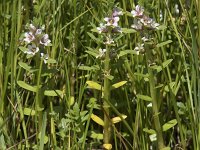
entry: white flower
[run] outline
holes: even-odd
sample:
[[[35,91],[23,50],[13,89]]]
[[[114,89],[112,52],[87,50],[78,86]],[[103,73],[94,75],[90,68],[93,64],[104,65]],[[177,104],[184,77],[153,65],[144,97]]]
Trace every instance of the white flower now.
[[[45,64],[47,63],[47,61],[49,58],[48,54],[40,53],[41,58],[43,59]]]
[[[151,24],[151,27],[154,29],[158,29],[158,27],[160,24],[155,22],[154,20]]]
[[[100,58],[103,57],[106,51],[106,49],[101,49],[100,47],[99,51],[99,55],[96,56],[96,58]]]
[[[32,32],[27,32],[23,35],[25,36],[24,41],[26,41],[28,43],[33,42],[31,41],[35,40],[35,37]]]
[[[146,37],[142,37],[142,41],[146,42],[146,41],[150,40]]]
[[[143,16],[144,10],[144,8],[138,5],[137,5],[135,9],[136,10],[132,10],[131,13],[133,16],[134,17],[139,17]]]
[[[104,19],[107,23],[106,22],[106,26],[112,26],[117,27],[118,25],[119,17],[112,17],[108,18],[110,17],[105,17]]]
[[[137,45],[134,50],[135,50],[137,55],[139,55],[139,52],[144,50],[144,44],[139,44],[141,43],[137,44]]]
[[[141,20],[134,20],[134,24],[130,26],[133,28],[137,30],[142,30],[143,26],[141,22],[139,21]]]
[[[51,41],[48,36],[48,34],[47,34],[43,35],[43,36],[40,41],[40,44],[42,44],[46,46],[51,42]]]
[[[38,46],[37,48],[35,44],[31,44],[33,45],[28,45],[28,51],[26,51],[24,52],[30,55],[35,55],[39,50]]]
[[[106,37],[106,42],[103,43],[107,45],[114,44],[114,40],[109,36],[110,37]]]
[[[35,33],[35,35],[38,35],[42,33],[42,29],[37,29]]]
[[[32,24],[30,24],[29,28],[31,32],[35,32],[36,31],[36,27]]]
[[[175,4],[175,13],[178,14],[179,14],[180,10],[179,12],[179,8],[178,4]]]
[[[161,10],[160,11],[160,21],[164,20],[163,19],[163,14]]]

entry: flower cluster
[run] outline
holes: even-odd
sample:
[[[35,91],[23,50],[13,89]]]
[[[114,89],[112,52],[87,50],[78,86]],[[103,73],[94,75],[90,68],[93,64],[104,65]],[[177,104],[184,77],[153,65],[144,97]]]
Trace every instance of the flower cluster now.
[[[107,32],[116,33],[120,33],[122,32],[120,27],[118,26],[119,16],[120,15],[122,15],[122,11],[120,11],[116,8],[114,8],[112,13],[110,17],[105,17],[104,20],[105,21],[107,22],[105,24],[101,23],[100,22],[100,27],[97,27],[98,32],[101,33],[109,33]]]
[[[23,41],[25,41],[28,46],[28,50],[23,52],[33,56],[37,53],[39,52],[40,48],[47,46],[49,46],[51,42],[51,40],[49,38],[48,34],[44,34],[43,32],[44,28],[43,26],[40,30],[40,28],[36,28],[33,24],[30,24],[29,27],[29,31],[24,34],[24,38]],[[45,56],[45,54],[41,53],[42,55],[40,56]]]
[[[151,29],[157,29],[159,25],[159,24],[155,22],[152,18],[149,17],[144,14],[144,8],[138,5],[137,5],[135,9],[136,10],[132,10],[131,13],[135,19],[134,22],[134,23],[131,27],[137,30],[143,30],[144,28]]]

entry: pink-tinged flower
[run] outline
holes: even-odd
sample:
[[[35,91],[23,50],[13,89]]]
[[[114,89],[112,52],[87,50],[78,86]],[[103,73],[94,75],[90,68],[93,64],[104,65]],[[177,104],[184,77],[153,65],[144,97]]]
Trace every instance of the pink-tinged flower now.
[[[141,23],[143,23],[144,26],[150,26],[153,21],[153,19],[149,17],[145,16],[144,15],[142,19],[141,17],[141,21],[140,19]]]
[[[111,32],[114,33],[122,33],[122,29],[120,27],[116,27],[114,28],[113,28]]]
[[[143,25],[140,20],[136,20],[135,18],[134,23],[134,24],[130,26],[133,28],[137,30],[142,30],[143,26]]]
[[[37,29],[36,28],[33,24],[32,24],[30,24],[29,29],[33,34]]]
[[[30,24],[29,28],[30,32],[31,32],[35,35],[37,35],[42,34],[43,28],[45,27],[43,27],[40,29],[36,28],[33,24]]]
[[[114,8],[113,10],[112,17],[116,17],[123,14],[122,11],[121,12],[118,8]]]
[[[134,17],[142,17],[144,12],[144,8],[138,5],[137,5],[135,9],[136,10],[132,10],[131,13],[133,16]]]
[[[42,44],[46,46],[51,42],[51,41],[48,36],[48,34],[47,34],[43,35],[43,36],[40,41],[40,44]]]
[[[46,64],[49,58],[48,54],[40,53],[40,55],[44,62]]]
[[[100,47],[99,51],[99,55],[96,56],[96,58],[100,58],[104,56],[106,51],[106,49],[101,49]]]
[[[27,32],[23,35],[25,36],[24,41],[28,43],[33,42],[31,41],[35,40],[35,37],[32,32]]]
[[[42,29],[37,29],[35,33],[35,35],[39,35],[42,34]]]
[[[107,33],[108,31],[108,30],[105,25],[104,26],[101,22],[100,25],[100,27],[97,27],[98,32],[101,33]]]
[[[34,55],[33,56],[39,51],[39,48],[34,44],[30,45],[28,45],[28,51],[26,51],[24,52],[30,55]]]
[[[118,25],[119,17],[112,17],[108,18],[110,17],[105,17],[104,19],[107,23],[106,22],[106,26],[112,26],[117,27]]]

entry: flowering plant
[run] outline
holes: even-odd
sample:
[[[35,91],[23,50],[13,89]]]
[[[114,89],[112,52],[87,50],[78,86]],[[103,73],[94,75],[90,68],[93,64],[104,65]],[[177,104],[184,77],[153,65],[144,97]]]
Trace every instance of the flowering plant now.
[[[42,59],[45,56],[44,62],[46,63],[48,59],[48,54],[45,54],[41,51],[47,46],[51,46],[51,40],[49,38],[48,34],[43,33],[44,29],[45,29],[43,25],[41,28],[37,28],[32,24],[30,24],[28,28],[29,30],[29,31],[24,33],[24,37],[23,40],[25,43],[27,47],[28,48],[23,51],[23,52],[29,55],[29,57],[33,57],[35,55],[40,51]]]

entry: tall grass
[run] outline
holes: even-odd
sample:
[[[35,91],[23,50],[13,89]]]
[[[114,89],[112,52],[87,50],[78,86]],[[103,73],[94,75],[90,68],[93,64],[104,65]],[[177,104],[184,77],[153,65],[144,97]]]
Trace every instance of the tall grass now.
[[[200,106],[199,54],[200,38],[200,4],[198,0],[182,0],[148,1],[140,0],[136,3],[132,0],[105,1],[101,0],[59,0],[55,1],[39,0],[0,0],[0,7],[0,135],[0,149],[95,149],[106,148],[119,149],[191,149],[198,150],[200,146],[200,132],[199,128]],[[23,52],[24,43],[23,42],[24,34],[27,30],[26,26],[33,22],[38,28],[45,24],[45,31],[50,37],[52,46],[46,47],[45,52],[49,53],[49,63],[45,64],[39,56],[30,58]],[[100,59],[96,57],[99,53],[100,48],[106,48],[103,43],[104,37],[96,32],[96,29],[105,17],[109,15],[115,6],[121,8],[123,12],[119,22],[123,32],[115,36],[115,46],[109,47],[105,58]],[[130,12],[139,4],[144,7],[148,14],[160,24],[162,29],[158,31],[137,32],[131,28],[133,18]],[[142,41],[143,34],[147,34],[154,39],[150,42],[145,44],[145,51],[137,55],[133,49]]]

